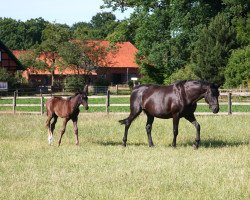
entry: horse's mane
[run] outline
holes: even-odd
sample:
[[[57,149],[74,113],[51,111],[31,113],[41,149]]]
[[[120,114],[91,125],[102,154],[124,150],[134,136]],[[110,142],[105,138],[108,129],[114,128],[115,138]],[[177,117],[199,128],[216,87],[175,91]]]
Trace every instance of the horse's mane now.
[[[183,85],[188,82],[192,82],[193,84],[202,85],[207,85],[205,86],[212,85],[208,82],[203,80],[181,80],[174,82],[173,85],[179,86]]]
[[[73,96],[68,97],[67,100],[71,100],[72,98],[78,96],[76,95],[80,94],[80,92],[76,92]]]

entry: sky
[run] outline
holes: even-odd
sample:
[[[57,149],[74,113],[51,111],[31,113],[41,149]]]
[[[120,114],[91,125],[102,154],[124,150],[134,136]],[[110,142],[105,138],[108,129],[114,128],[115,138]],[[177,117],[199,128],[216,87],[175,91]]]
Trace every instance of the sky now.
[[[99,12],[107,11],[111,11],[111,9],[100,10],[100,6],[104,4],[102,0],[1,0],[0,7],[0,17],[5,18],[3,17],[24,21],[28,20],[32,18],[37,18],[41,17],[46,21],[59,23],[66,24],[70,26],[78,22],[90,22],[91,18]],[[117,11],[112,14],[115,14],[117,19],[121,20],[129,17],[131,10],[124,13]]]

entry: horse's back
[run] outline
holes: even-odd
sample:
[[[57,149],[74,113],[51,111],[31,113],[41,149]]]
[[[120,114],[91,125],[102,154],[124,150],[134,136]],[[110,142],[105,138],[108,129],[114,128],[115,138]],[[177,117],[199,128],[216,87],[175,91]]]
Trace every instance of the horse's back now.
[[[176,86],[174,85],[163,86],[161,85],[148,84],[146,85],[142,85],[135,87],[131,95],[131,101],[130,103],[134,105],[139,104],[142,109],[143,110],[148,113],[154,116],[161,118],[168,118],[172,116],[171,112],[173,111],[173,102],[175,102],[176,94]]]
[[[53,97],[49,99],[46,103],[47,115],[52,114],[54,114],[58,109],[63,107],[63,104],[64,106],[67,102],[67,100],[61,97]]]

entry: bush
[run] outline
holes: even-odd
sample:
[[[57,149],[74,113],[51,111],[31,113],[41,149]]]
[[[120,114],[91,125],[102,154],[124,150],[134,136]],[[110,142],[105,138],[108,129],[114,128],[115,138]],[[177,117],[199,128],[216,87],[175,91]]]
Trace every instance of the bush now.
[[[84,77],[80,76],[70,76],[66,78],[65,81],[64,86],[66,90],[66,91],[75,92],[80,91],[78,90],[83,90],[85,84],[85,80]]]
[[[190,65],[186,65],[185,67],[178,70],[171,75],[171,76],[164,80],[164,83],[167,84],[167,85],[172,83],[178,80],[190,80],[199,79],[194,73],[192,69],[192,66]]]
[[[94,85],[95,83],[95,86],[109,86],[110,84],[111,83],[107,80],[103,78],[99,78],[95,81]]]

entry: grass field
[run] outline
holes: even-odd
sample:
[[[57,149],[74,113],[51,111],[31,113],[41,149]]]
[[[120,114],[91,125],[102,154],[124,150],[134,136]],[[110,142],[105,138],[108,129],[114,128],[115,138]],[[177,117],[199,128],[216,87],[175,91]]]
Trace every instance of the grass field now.
[[[201,146],[199,150],[193,150],[192,145],[195,135],[195,130],[193,126],[184,120],[180,120],[180,126],[176,150],[170,147],[172,139],[172,121],[155,119],[152,134],[156,147],[152,148],[147,147],[147,139],[144,126],[146,118],[143,114],[132,124],[128,137],[128,146],[125,148],[120,145],[122,140],[124,127],[118,124],[118,120],[126,117],[126,115],[111,114],[107,115],[101,114],[85,114],[79,116],[79,124],[80,146],[74,146],[74,140],[73,127],[70,121],[60,147],[57,147],[58,133],[63,120],[58,121],[55,133],[55,140],[52,146],[47,145],[47,131],[44,126],[46,116],[12,115],[0,115],[0,199],[123,199],[224,199],[250,199],[250,151],[249,147],[250,133],[250,116],[201,116],[197,118],[201,125]]]

